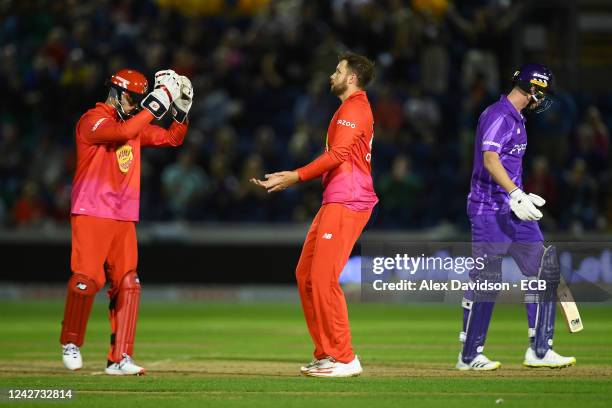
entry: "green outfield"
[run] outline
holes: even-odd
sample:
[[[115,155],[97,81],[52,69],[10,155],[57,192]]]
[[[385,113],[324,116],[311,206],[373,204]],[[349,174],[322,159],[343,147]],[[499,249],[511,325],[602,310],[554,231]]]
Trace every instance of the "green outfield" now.
[[[171,406],[286,407],[317,406],[350,407],[489,407],[498,404],[509,407],[608,407],[612,398],[612,308],[584,305],[582,309],[585,331],[571,336],[558,320],[556,343],[558,352],[577,357],[578,365],[564,370],[529,370],[520,365],[526,346],[525,310],[519,305],[502,305],[495,310],[486,352],[490,357],[503,361],[502,369],[489,373],[459,373],[453,369],[459,348],[458,338],[460,312],[458,308],[436,305],[423,306],[354,304],[349,307],[356,353],[360,354],[365,371],[362,377],[346,379],[316,379],[299,376],[299,365],[310,360],[311,346],[298,305],[278,304],[222,304],[214,303],[142,304],[137,338],[136,361],[148,369],[148,376],[120,378],[103,375],[108,334],[105,305],[97,303],[93,311],[83,352],[85,367],[78,373],[67,372],[62,366],[58,340],[63,303],[59,302],[0,302],[3,317],[0,332],[1,355],[0,386],[3,394],[0,406],[36,406],[34,401],[15,402],[6,400],[7,388],[32,389],[69,388],[75,390],[75,400],[56,403],[42,401],[37,406],[120,407]]]

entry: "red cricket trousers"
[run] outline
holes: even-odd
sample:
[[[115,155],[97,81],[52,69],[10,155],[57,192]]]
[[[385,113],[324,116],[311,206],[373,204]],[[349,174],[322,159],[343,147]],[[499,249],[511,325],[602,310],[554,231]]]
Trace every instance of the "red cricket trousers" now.
[[[98,288],[103,288],[107,278],[110,282],[112,290],[116,288],[125,274],[131,271],[135,271],[137,267],[138,257],[137,240],[135,222],[129,221],[124,221],[81,215],[71,215],[72,231],[72,241],[71,270],[75,273],[79,273],[87,276],[96,281]]]
[[[354,360],[346,301],[338,280],[354,245],[370,217],[372,211],[354,211],[340,204],[331,203],[323,205],[315,217],[307,235],[296,270],[296,275],[302,306],[309,331],[315,346],[314,356],[318,359],[332,357],[343,364]]]
[[[132,356],[140,294],[140,285],[136,272],[138,256],[135,222],[80,215],[71,215],[72,243],[71,268],[74,276],[85,276],[95,282],[96,291],[103,287],[107,279],[111,283],[108,294],[111,301],[109,309],[109,318],[111,326],[111,344],[108,356],[108,361],[119,362],[122,358],[122,354],[126,353]],[[81,346],[85,333],[93,296],[85,302],[80,296],[75,297],[68,293],[60,343],[64,344],[71,342]]]

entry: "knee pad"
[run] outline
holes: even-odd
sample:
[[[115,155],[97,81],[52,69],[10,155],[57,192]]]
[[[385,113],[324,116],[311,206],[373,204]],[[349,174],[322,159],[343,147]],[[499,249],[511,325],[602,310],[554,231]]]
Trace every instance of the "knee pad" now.
[[[552,245],[544,248],[544,251],[542,257],[538,274],[538,279],[545,280],[547,284],[545,293],[546,295],[544,301],[556,301],[556,291],[560,281],[560,267],[557,254],[556,247]]]
[[[473,269],[470,273],[471,282],[482,282],[486,281],[489,283],[502,283],[502,264],[503,258],[500,256],[495,256],[493,257],[488,257],[482,269]],[[483,302],[495,302],[495,301],[500,290],[474,290],[474,301]]]
[[[120,289],[129,290],[136,290],[140,291],[141,289],[140,281],[136,271],[130,271],[124,275],[120,282]]]
[[[82,296],[95,296],[99,289],[98,284],[94,279],[86,275],[77,273],[73,273],[68,283],[68,291],[76,294]]]

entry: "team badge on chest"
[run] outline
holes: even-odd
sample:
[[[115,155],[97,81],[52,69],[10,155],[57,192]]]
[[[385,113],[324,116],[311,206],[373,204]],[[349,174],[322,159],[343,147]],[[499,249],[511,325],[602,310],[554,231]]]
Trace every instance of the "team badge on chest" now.
[[[133,153],[132,148],[129,144],[125,144],[116,150],[116,155],[119,169],[123,174],[128,172],[133,161]]]

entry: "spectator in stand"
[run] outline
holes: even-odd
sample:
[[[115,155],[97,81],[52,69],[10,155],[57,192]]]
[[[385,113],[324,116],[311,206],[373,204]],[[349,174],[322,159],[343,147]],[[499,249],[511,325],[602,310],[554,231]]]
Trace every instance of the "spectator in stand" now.
[[[558,209],[558,192],[557,181],[554,176],[550,173],[549,163],[545,156],[538,156],[533,160],[530,173],[526,178],[524,185],[524,190],[538,195],[542,197],[546,197],[547,204],[541,210],[545,215],[540,222],[549,230],[554,228],[555,222],[558,218],[559,214]]]
[[[597,226],[599,217],[597,205],[597,193],[598,187],[596,182],[592,176],[588,173],[587,164],[583,159],[575,159],[570,170],[566,173],[564,181],[562,202],[567,209],[564,214],[563,225],[575,233],[580,233],[586,229],[591,229]]]
[[[383,84],[380,91],[377,96],[374,106],[374,112],[375,122],[380,130],[395,133],[403,126],[404,117],[403,116],[401,100],[394,95],[391,88],[388,84]]]
[[[200,208],[202,208],[202,199],[206,194],[209,188],[209,183],[207,175],[201,167],[197,164],[194,151],[190,150],[184,150],[180,154],[177,162],[171,164],[164,169],[161,176],[162,184],[162,188],[170,210],[173,219],[180,220],[193,219],[197,215]]]
[[[385,198],[381,203],[382,223],[391,228],[403,228],[419,226],[420,224],[421,197],[423,190],[422,179],[413,172],[411,160],[406,156],[402,155],[395,158],[392,165],[391,173],[382,177],[379,184],[379,189],[381,196]]]
[[[609,157],[610,141],[609,130],[602,118],[600,110],[597,106],[591,105],[586,109],[586,123],[591,129],[594,136],[594,142],[597,152],[604,158]]]
[[[40,227],[45,220],[45,216],[47,212],[47,206],[42,199],[40,195],[40,190],[38,185],[35,181],[28,180],[23,186],[21,194],[14,204],[12,210],[12,218],[16,227]]]
[[[291,167],[311,160],[319,150],[336,103],[330,92],[326,71],[335,64],[338,52],[348,48],[366,54],[376,61],[378,78],[370,97],[376,118],[373,175],[376,184],[392,179],[394,159],[406,156],[422,178],[423,194],[429,207],[423,226],[436,226],[446,218],[455,225],[466,226],[462,197],[472,158],[471,145],[478,115],[505,84],[503,70],[529,56],[515,38],[522,38],[525,17],[538,20],[537,3],[520,0],[379,0],[266,0],[198,2],[155,1],[81,2],[58,0],[51,2],[10,2],[0,8],[0,105],[0,193],[5,209],[6,225],[16,225],[14,206],[30,181],[35,181],[37,194],[47,208],[39,214],[44,225],[66,222],[66,195],[69,190],[74,161],[73,128],[83,105],[93,105],[102,90],[103,78],[125,66],[143,70],[149,77],[162,66],[171,65],[183,74],[193,74],[193,84],[200,96],[191,110],[190,127],[200,141],[192,144],[196,163],[208,172],[211,192],[198,198],[199,210],[170,208],[161,182],[142,184],[143,220],[175,219],[185,213],[195,220],[281,222],[310,219],[318,207],[319,186],[315,183],[268,200],[266,206],[277,209],[256,214],[240,211],[240,195],[235,193],[244,172],[257,166],[249,155],[256,151],[264,162],[281,162],[264,167]],[[531,152],[548,160],[548,175],[563,182],[580,170],[573,164],[580,159],[586,161],[587,175],[598,185],[594,207],[600,210],[594,221],[579,221],[584,228],[597,228],[610,216],[606,210],[612,201],[609,126],[612,122],[612,108],[605,95],[587,93],[578,97],[571,90],[557,89],[555,104],[541,117],[528,119]],[[167,151],[143,153],[143,177],[159,181],[162,172],[182,159]],[[563,229],[574,216],[563,200],[584,202],[581,197],[567,197],[561,184],[555,206],[549,201],[547,208]],[[538,159],[532,171],[540,171],[542,162]],[[45,145],[45,154],[31,147]],[[584,188],[570,190],[582,194]],[[404,112],[398,116],[398,103]],[[463,67],[456,72],[450,66]]]

